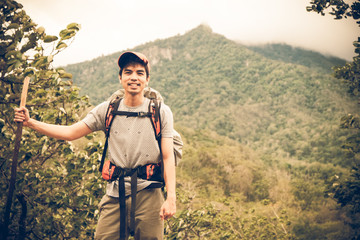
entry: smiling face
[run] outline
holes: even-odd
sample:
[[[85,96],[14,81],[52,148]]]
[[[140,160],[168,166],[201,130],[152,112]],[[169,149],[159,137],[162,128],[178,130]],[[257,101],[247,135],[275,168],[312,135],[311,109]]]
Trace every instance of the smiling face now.
[[[125,94],[129,94],[133,96],[138,95],[143,95],[143,91],[144,89],[147,85],[149,81],[149,77],[147,75],[145,67],[142,64],[133,62],[135,63],[130,63],[125,66],[122,70],[120,75],[119,76],[120,82],[125,90]]]

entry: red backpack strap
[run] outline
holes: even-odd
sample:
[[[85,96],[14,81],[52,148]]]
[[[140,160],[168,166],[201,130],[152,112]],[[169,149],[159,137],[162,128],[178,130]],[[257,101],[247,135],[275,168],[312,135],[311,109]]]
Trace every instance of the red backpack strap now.
[[[107,110],[105,118],[105,132],[106,136],[109,136],[110,132],[111,125],[115,116],[116,115],[112,113],[115,111],[117,111],[119,106],[122,99],[123,98],[117,98],[111,102],[110,103]]]
[[[153,97],[150,101],[149,107],[149,111],[151,114],[152,115],[150,119],[151,120],[155,135],[156,140],[157,140],[160,152],[160,155],[162,155],[161,142],[161,121],[160,110],[161,102],[158,102],[157,99],[153,99]],[[161,179],[164,179],[164,165],[162,162],[162,158],[161,156],[161,161],[159,164],[161,168]]]
[[[106,139],[100,165],[99,170],[101,173],[103,168],[103,167],[107,151],[108,144],[108,140],[110,133],[110,129],[115,116],[112,112],[117,111],[121,101],[121,98],[117,98],[111,102],[110,103],[107,109],[106,115],[105,118],[105,133]]]
[[[151,99],[150,102],[149,107],[149,111],[151,114],[151,118],[152,125],[154,129],[155,137],[159,144],[159,148],[160,147],[161,135],[161,123],[160,110],[161,102],[159,102],[155,99]]]

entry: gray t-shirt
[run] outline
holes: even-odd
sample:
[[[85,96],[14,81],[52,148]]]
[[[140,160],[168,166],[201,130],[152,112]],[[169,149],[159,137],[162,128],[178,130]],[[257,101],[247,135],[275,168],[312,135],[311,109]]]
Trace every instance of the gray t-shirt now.
[[[111,126],[108,145],[108,157],[112,163],[123,168],[134,168],[145,165],[149,163],[158,163],[161,159],[159,147],[155,137],[153,126],[149,117],[129,117],[116,115]],[[109,103],[108,101],[100,104],[93,109],[82,121],[93,131],[105,131],[105,116]],[[173,138],[173,116],[169,107],[161,102],[160,114],[162,131],[161,133],[163,138]],[[129,107],[125,105],[123,100],[121,101],[118,109],[119,111],[142,112],[148,112],[150,99],[146,98],[142,105],[135,107]],[[106,190],[106,194],[113,197],[118,197],[118,180],[107,184]],[[153,182],[138,178],[138,184],[137,189],[140,191],[148,186]],[[125,177],[125,194],[129,196],[131,192],[130,183],[130,177]]]

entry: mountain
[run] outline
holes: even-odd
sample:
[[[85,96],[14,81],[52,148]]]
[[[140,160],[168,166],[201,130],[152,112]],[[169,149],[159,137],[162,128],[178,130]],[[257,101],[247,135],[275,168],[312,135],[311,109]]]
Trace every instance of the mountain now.
[[[332,77],[328,68],[331,64],[342,63],[340,60],[283,45],[262,47],[248,47],[227,39],[223,36],[212,32],[209,27],[202,25],[184,34],[145,44],[130,50],[142,52],[149,57],[152,66],[150,86],[160,91],[168,105],[172,108],[177,125],[198,129],[210,129],[221,135],[226,136],[265,154],[272,161],[281,158],[288,158],[346,165],[339,147],[348,133],[344,130],[339,129],[339,118],[357,108],[356,100],[346,95],[346,89],[340,81]],[[66,70],[73,74],[74,83],[82,88],[82,93],[89,95],[94,105],[106,99],[119,87],[117,61],[120,52],[101,57],[94,60],[67,66]],[[320,72],[321,65],[313,64],[315,55],[318,62],[327,62]],[[286,55],[286,51],[299,58]],[[289,51],[279,50],[289,48]]]
[[[270,59],[301,65],[311,68],[316,68],[327,73],[331,73],[332,67],[337,66],[342,66],[346,64],[345,60],[336,57],[330,56],[325,56],[317,52],[287,45],[285,44],[264,44],[266,45],[246,46],[250,49]]]

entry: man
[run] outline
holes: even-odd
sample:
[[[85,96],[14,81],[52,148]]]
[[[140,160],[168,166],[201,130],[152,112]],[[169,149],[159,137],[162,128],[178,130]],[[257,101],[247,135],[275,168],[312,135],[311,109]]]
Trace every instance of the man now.
[[[152,163],[158,163],[162,157],[165,186],[167,191],[167,198],[164,202],[161,188],[152,188],[153,182],[142,179],[137,179],[137,187],[134,229],[134,239],[163,239],[163,221],[168,219],[176,213],[175,168],[172,133],[173,127],[173,117],[170,108],[162,103],[160,110],[160,116],[162,129],[161,136],[161,152],[154,136],[154,130],[148,118],[118,116],[114,117],[110,132],[109,143],[109,158],[113,164],[124,169],[132,169]],[[143,54],[134,52],[125,52],[119,57],[118,64],[120,68],[119,79],[124,91],[124,98],[120,102],[118,110],[132,112],[147,112],[150,100],[144,97],[144,90],[150,80],[150,65],[147,58]],[[15,109],[15,121],[23,122],[24,125],[50,137],[71,141],[86,135],[94,131],[105,130],[105,117],[109,102],[105,102],[95,107],[82,121],[69,126],[52,125],[31,119],[26,108]],[[119,181],[115,181],[107,184],[106,192],[99,205],[100,215],[94,239],[119,239],[120,226]],[[130,212],[132,202],[129,196],[131,191],[131,181],[128,176],[125,180],[126,206],[127,212]],[[126,226],[125,239],[129,236],[131,224],[130,214],[126,214]]]

